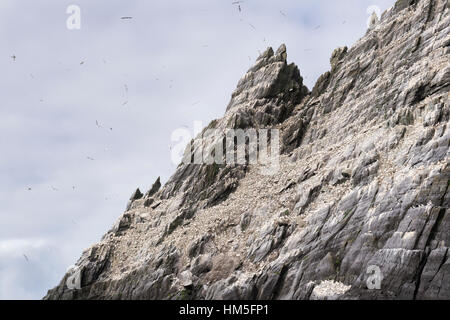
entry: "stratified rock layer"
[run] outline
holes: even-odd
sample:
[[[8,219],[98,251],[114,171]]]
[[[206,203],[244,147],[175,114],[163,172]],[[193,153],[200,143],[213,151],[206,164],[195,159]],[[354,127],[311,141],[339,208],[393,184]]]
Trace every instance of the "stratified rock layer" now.
[[[351,49],[338,48],[331,57],[331,70],[321,76],[311,93],[304,87],[298,68],[286,62],[286,49],[284,45],[275,52],[270,47],[240,81],[223,118],[212,122],[208,128],[276,128],[281,130],[282,157],[277,175],[262,175],[255,165],[216,165],[181,164],[172,178],[159,190],[159,180],[144,197],[140,191],[133,194],[127,210],[101,241],[84,252],[77,265],[81,271],[81,289],[69,289],[66,284],[69,274],[44,298],[56,299],[450,299],[450,281],[449,148],[450,20],[447,0],[398,1]],[[367,283],[374,267],[381,271],[380,290],[369,289]]]

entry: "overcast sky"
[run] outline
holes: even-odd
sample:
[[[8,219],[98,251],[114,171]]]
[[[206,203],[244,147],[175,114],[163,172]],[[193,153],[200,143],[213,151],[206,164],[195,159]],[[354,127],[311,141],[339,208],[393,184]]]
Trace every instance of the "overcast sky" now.
[[[159,175],[165,183],[175,169],[170,153],[171,133],[184,125],[192,129],[194,121],[202,121],[204,126],[223,115],[231,95],[237,83],[261,52],[269,46],[276,48],[283,43],[287,44],[288,60],[297,64],[308,88],[312,89],[316,79],[329,68],[329,59],[334,48],[345,45],[350,46],[366,32],[367,8],[375,4],[383,11],[394,4],[394,0],[305,0],[246,0],[238,6],[231,3],[235,0],[152,1],[84,0],[75,1],[47,0],[0,0],[0,95],[0,299],[39,299],[62,278],[67,268],[76,262],[83,250],[99,240],[123,212],[129,197],[137,186],[145,192]],[[81,30],[69,30],[66,25],[68,5],[78,5],[81,9]]]

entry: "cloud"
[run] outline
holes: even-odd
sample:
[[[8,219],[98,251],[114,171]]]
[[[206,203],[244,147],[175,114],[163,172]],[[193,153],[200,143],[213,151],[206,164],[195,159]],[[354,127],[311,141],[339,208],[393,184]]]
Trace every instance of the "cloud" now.
[[[20,239],[14,239],[0,240],[0,299],[33,299],[45,295],[45,288],[54,284],[61,275],[56,267],[61,258],[61,254],[58,248],[52,245],[45,239],[39,239],[24,238]]]
[[[6,240],[0,240],[0,258],[4,258],[6,256],[23,256],[23,252],[27,250],[36,250],[41,248],[47,245],[47,241],[44,239],[8,239]]]

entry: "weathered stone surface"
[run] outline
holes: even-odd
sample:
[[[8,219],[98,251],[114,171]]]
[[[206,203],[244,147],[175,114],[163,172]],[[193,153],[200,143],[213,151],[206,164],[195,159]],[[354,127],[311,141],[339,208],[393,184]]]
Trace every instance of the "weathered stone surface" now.
[[[132,195],[130,198],[130,201],[132,201],[140,199],[144,196],[143,195],[139,189],[139,187]]]
[[[212,258],[210,255],[200,255],[194,259],[192,263],[191,270],[194,275],[200,275],[208,272],[212,269],[213,265]]]
[[[397,0],[395,4],[395,9],[397,12],[402,10],[417,3],[417,0]]]
[[[127,205],[126,211],[130,210],[132,207],[133,203],[137,200],[141,199],[143,196],[143,195],[139,189],[139,187],[132,195],[128,204]]]
[[[214,121],[208,126],[222,132],[228,128],[280,128],[281,157],[279,171],[274,175],[262,175],[257,165],[181,164],[161,190],[157,183],[143,199],[141,193],[134,194],[127,210],[100,242],[84,253],[76,265],[82,270],[81,289],[68,289],[66,275],[58,286],[47,293],[46,299],[450,299],[450,195],[449,191],[450,171],[450,101],[449,97],[450,79],[450,22],[448,1],[439,0],[399,1],[350,48],[339,48],[331,55],[331,70],[320,77],[311,93],[303,84],[298,67],[287,63],[286,47],[282,45],[276,52],[268,48],[239,82],[223,118]],[[367,285],[369,268],[377,267],[381,273],[380,290],[370,290]],[[198,141],[186,150],[195,151],[212,142]]]
[[[159,191],[161,187],[160,177],[158,177],[156,181],[155,181],[150,189],[144,196],[148,198],[151,197]]]

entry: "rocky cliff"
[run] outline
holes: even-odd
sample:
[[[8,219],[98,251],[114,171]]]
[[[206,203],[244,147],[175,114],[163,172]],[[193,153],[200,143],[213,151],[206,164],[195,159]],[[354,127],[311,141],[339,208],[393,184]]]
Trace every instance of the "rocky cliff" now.
[[[297,65],[287,63],[286,47],[282,45],[276,52],[268,48],[239,82],[223,118],[214,121],[207,127],[223,131],[227,128],[274,128],[280,130],[280,167],[275,175],[262,174],[256,164],[180,164],[172,178],[162,188],[159,179],[146,194],[136,191],[132,196],[126,211],[101,241],[84,252],[77,263],[78,286],[71,285],[75,271],[68,272],[57,287],[49,291],[45,299],[450,299],[450,235],[449,150],[450,22],[448,1],[440,0],[400,1],[380,17],[351,49],[339,48],[332,53],[330,70],[321,76],[311,92],[306,88]],[[194,143],[190,148],[194,150],[200,146]]]

